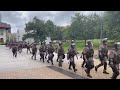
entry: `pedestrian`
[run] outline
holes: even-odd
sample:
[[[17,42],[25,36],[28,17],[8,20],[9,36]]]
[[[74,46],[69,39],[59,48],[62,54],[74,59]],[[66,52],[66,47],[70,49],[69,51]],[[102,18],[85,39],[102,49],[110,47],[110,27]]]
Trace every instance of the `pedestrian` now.
[[[48,48],[48,58],[47,62],[49,63],[49,61],[51,61],[51,65],[55,65],[53,63],[53,60],[54,54],[53,54],[55,50],[52,44],[52,42],[50,42]]]
[[[68,49],[68,53],[67,53],[69,57],[68,60],[69,58],[69,70],[72,70],[71,67],[72,66],[74,70],[75,73],[77,71],[74,59],[74,56],[77,55],[77,52],[75,48],[75,43],[71,43],[71,47]]]
[[[107,43],[107,39],[106,38],[102,40],[102,45],[100,45],[99,50],[99,58],[101,63],[100,64],[95,66],[95,70],[97,73],[98,68],[102,66],[104,66],[103,73],[106,74],[110,74],[105,70],[107,70],[107,66],[108,56],[108,49],[107,45],[108,47]]]
[[[12,47],[12,49],[13,57],[17,57],[17,54],[18,48],[16,43],[14,43]]]
[[[36,59],[37,48],[35,42],[32,47],[32,57],[31,57],[33,60],[33,56],[35,61]]]
[[[91,69],[95,68],[94,67],[94,62],[93,58],[94,54],[93,46],[91,41],[87,41],[87,45],[83,52],[84,55],[85,65],[86,63],[85,67],[86,67],[85,71],[88,77],[92,78],[92,76],[90,74]]]
[[[39,47],[40,58],[40,62],[42,58],[43,61],[44,63],[44,57],[45,53],[46,49],[45,51],[46,48],[44,44],[44,42],[42,42],[40,48]]]
[[[31,54],[30,45],[28,42],[26,48],[27,48],[27,52],[28,54],[28,50]]]
[[[120,57],[120,42],[114,44],[114,49],[110,52],[109,57],[109,62],[111,69],[112,67],[113,74],[111,78],[112,79],[116,79],[118,77],[119,73],[119,69]]]
[[[65,58],[64,51],[64,49],[62,45],[62,42],[59,42],[58,53],[57,51],[58,57],[58,63],[59,61],[58,66],[61,67],[62,67],[62,63],[64,58]]]
[[[84,68],[86,60],[85,62],[85,56],[84,52],[85,52],[88,46],[86,43],[84,50],[83,48],[83,51],[81,57],[82,59],[83,57],[83,61],[81,67],[83,67]]]

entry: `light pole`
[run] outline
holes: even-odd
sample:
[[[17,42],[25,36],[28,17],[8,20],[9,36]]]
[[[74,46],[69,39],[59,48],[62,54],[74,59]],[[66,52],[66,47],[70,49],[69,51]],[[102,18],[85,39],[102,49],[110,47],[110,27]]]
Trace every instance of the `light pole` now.
[[[100,43],[102,43],[103,33],[103,19],[102,15],[103,15],[101,11],[100,23]]]

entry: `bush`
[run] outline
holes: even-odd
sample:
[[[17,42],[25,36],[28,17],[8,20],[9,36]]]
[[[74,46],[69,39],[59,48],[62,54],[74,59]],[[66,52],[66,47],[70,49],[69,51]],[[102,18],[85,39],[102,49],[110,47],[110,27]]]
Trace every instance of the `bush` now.
[[[6,45],[6,43],[0,43],[0,45]]]

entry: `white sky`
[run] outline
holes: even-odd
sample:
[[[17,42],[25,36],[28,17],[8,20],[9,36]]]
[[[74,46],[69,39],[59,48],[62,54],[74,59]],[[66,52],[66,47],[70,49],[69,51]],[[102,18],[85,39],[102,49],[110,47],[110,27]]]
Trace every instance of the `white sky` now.
[[[25,26],[25,22],[26,23],[33,19],[34,16],[36,16],[40,19],[45,20],[49,20],[49,19],[53,21],[56,25],[61,26],[65,26],[70,24],[71,20],[71,16],[74,16],[75,14],[76,13],[81,12],[87,15],[95,12],[95,11],[0,11],[2,15],[2,22],[5,22],[11,25],[12,29],[10,30],[14,33],[18,30],[16,29],[23,30],[24,30]],[[101,13],[101,11],[96,11],[96,14],[97,13]]]

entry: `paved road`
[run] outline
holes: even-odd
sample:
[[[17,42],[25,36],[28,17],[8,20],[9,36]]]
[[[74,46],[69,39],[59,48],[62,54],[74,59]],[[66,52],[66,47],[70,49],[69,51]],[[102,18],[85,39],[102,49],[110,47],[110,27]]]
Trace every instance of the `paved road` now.
[[[48,62],[43,63],[43,62],[39,60],[39,56],[40,57],[38,53],[36,59],[38,60],[32,60],[31,58],[31,54],[27,54],[26,51],[26,49],[23,49],[23,52],[20,54],[19,52],[17,57],[18,58],[16,58],[12,56],[12,52],[11,49],[10,49],[7,47],[1,45],[0,48],[0,53],[1,51],[0,56],[0,72],[3,71],[9,71],[18,70],[25,69],[34,68],[41,67],[50,66],[51,64],[46,63]],[[54,64],[57,65],[56,58],[57,60],[57,55],[55,54],[54,60]],[[68,63],[68,59],[67,61],[65,58],[64,63]],[[78,61],[77,59],[76,61]]]
[[[11,48],[10,50],[9,48],[4,46],[0,46],[0,52],[1,50],[0,57],[0,78],[5,78],[25,79],[34,79],[32,78],[41,79],[81,79],[85,77],[87,77],[83,67],[81,69],[82,59],[78,58],[80,59],[78,61],[75,57],[76,67],[78,69],[77,73],[74,73],[72,69],[72,71],[68,69],[68,61],[65,57],[64,61],[62,69],[58,67],[58,63],[56,61],[57,56],[56,53],[53,62],[54,60],[54,66],[51,66],[53,65],[47,63],[45,59],[45,63],[39,60],[39,56],[37,53],[37,60],[32,60],[31,58],[31,54],[27,54],[26,51],[26,49],[23,49],[23,51],[20,55],[18,52],[18,57],[16,58],[12,56]],[[94,69],[91,70],[91,74],[93,77],[93,79],[110,79],[111,75],[112,77],[112,72],[110,67],[108,65],[108,72],[111,74],[107,75],[103,74],[103,67],[100,67],[98,71],[96,73]],[[99,60],[95,59],[94,58],[95,64],[96,65],[98,65],[100,63]],[[120,74],[118,78],[119,80],[120,78]]]

